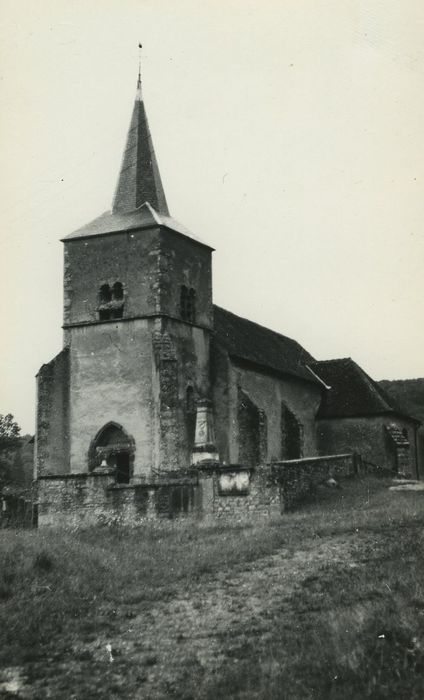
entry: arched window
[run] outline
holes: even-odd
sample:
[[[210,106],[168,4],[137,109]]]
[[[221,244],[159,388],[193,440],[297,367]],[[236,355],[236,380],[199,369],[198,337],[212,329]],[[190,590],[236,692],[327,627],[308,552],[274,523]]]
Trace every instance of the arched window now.
[[[303,449],[303,427],[294,414],[282,401],[281,408],[281,456],[283,460],[285,459],[289,460],[302,458]]]
[[[121,282],[115,282],[112,291],[113,299],[118,300],[122,300],[124,296],[123,290],[123,286]]]
[[[194,323],[195,321],[195,299],[196,297],[194,288],[188,288],[183,284],[180,291],[180,311],[182,319],[189,322]]]
[[[193,323],[195,322],[195,290],[191,288],[190,289],[188,295],[188,316],[187,320]]]
[[[98,313],[100,321],[122,318],[124,309],[124,291],[123,284],[117,280],[111,288],[109,284],[104,284],[100,287],[99,294],[99,300]]]
[[[100,288],[99,296],[100,298],[100,302],[103,303],[107,303],[111,301],[112,297],[112,293],[109,284],[103,284]]]
[[[188,442],[190,450],[194,444],[195,435],[196,417],[196,405],[195,392],[193,386],[189,385],[186,390],[186,418],[187,430]]]
[[[250,467],[255,466],[266,461],[267,455],[267,420],[265,412],[257,407],[246,393],[238,386],[238,400],[237,411],[238,433],[239,461],[242,464]]]
[[[185,321],[186,319],[187,313],[188,291],[187,287],[184,285],[181,286],[180,295],[180,312],[181,316]]]

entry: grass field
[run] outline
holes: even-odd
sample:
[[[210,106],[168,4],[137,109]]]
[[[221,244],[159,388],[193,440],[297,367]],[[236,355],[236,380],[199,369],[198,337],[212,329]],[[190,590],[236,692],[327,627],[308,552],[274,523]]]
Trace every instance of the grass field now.
[[[174,529],[104,530],[73,533],[0,530],[0,697],[60,700],[114,698],[314,698],[387,698],[424,698],[424,492],[389,492],[387,481],[372,478],[346,482],[342,489],[322,489],[319,499],[267,526],[198,528],[191,523]]]

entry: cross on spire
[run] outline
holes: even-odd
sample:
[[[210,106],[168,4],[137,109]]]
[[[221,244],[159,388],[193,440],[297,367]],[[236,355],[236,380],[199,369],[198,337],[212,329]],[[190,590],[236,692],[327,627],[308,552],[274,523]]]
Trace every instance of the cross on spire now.
[[[158,212],[165,215],[169,215],[168,208],[160,176],[146,114],[142,95],[141,78],[141,50],[142,46],[139,42],[139,67],[136,96],[131,121],[112,208],[113,213],[122,213],[134,211],[147,202]]]

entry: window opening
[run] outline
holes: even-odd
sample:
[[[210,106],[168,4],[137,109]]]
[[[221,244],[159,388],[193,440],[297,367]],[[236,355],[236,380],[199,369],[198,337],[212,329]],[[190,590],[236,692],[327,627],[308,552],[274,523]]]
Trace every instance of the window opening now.
[[[195,321],[195,291],[192,287],[188,289],[185,285],[182,285],[180,293],[180,311],[182,319],[189,322],[194,323]]]
[[[294,414],[283,402],[281,408],[281,445],[282,459],[286,459],[288,460],[301,458],[303,449],[303,427]]]
[[[98,316],[100,321],[122,318],[124,309],[124,291],[123,284],[117,280],[111,288],[109,284],[102,284],[99,291],[99,299]]]
[[[108,284],[105,284],[100,287],[100,301],[103,303],[107,303],[111,301],[112,297],[112,293]]]
[[[188,303],[187,316],[188,316],[187,320],[193,323],[194,323],[195,319],[195,293],[194,289],[190,288],[188,295]]]
[[[194,444],[195,437],[196,417],[196,402],[194,389],[191,385],[187,387],[186,394],[186,417],[187,431],[188,443],[190,450]]]
[[[185,320],[186,320],[187,312],[188,292],[187,287],[183,285],[181,288],[180,295],[180,309],[181,317]]]
[[[122,283],[118,282],[115,282],[112,293],[115,300],[122,300],[124,296]]]
[[[128,484],[130,480],[130,457],[128,452],[119,452],[116,456],[116,483],[124,483]]]

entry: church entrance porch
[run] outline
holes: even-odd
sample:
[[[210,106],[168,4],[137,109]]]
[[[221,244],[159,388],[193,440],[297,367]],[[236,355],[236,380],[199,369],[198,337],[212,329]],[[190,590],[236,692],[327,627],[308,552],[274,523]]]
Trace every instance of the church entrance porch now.
[[[116,483],[122,484],[129,483],[133,472],[133,466],[135,447],[134,440],[118,423],[110,422],[104,426],[97,434],[90,446],[89,453],[89,470],[94,471],[104,469],[108,469],[114,472]]]

